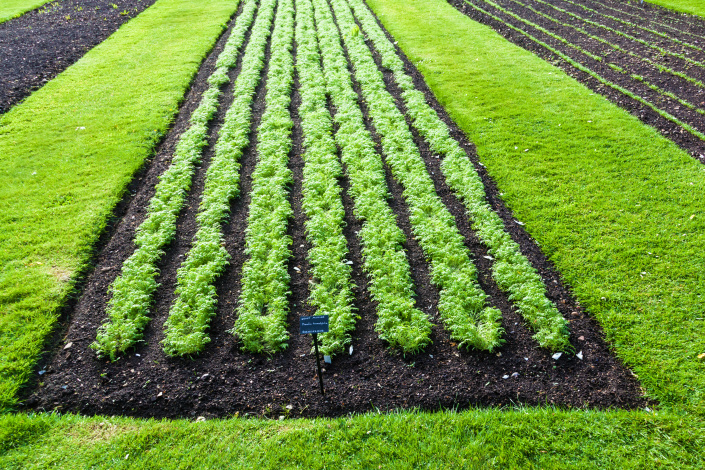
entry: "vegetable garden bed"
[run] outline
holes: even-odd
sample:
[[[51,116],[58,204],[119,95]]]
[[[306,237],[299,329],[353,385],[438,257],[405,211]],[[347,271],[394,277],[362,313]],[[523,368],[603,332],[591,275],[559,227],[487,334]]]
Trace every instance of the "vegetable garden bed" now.
[[[654,7],[644,8],[614,0],[575,1],[571,0],[448,0],[452,5],[475,20],[489,25],[513,42],[558,65],[569,74],[647,123],[688,151],[701,162],[705,162],[705,20]]]
[[[41,364],[35,390],[26,402],[31,408],[144,416],[169,416],[289,413],[296,415],[333,415],[378,408],[554,403],[574,407],[633,407],[645,404],[635,378],[612,356],[597,324],[571,297],[556,271],[507,209],[466,139],[436,102],[411,64],[397,51],[361,1],[247,0],[218,48],[194,88],[183,111],[144,177],[136,183],[121,222],[99,255],[79,301],[68,314],[53,355]],[[327,396],[317,395],[310,338],[297,335],[298,316],[329,313],[332,323],[331,333],[322,337],[324,350],[334,358],[326,371]]]

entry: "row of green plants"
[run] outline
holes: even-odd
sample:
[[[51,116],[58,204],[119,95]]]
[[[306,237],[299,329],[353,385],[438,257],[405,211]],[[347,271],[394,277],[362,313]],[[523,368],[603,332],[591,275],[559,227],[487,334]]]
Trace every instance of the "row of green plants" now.
[[[641,56],[630,50],[626,49],[603,38],[591,34],[582,28],[571,24],[564,23],[557,19],[551,16],[517,0],[511,0],[515,3],[551,21],[564,27],[570,28],[616,51],[643,62],[655,68],[661,72],[666,73],[682,79],[692,84],[705,89],[705,83],[683,72],[671,68],[646,57]],[[563,38],[520,16],[513,13],[490,1],[486,0],[484,1],[506,14],[511,16],[533,27],[573,48],[595,60],[602,61],[605,59],[587,51],[578,45],[572,44]]]
[[[351,76],[339,33],[326,0],[314,0],[313,4],[324,75],[328,94],[334,110],[333,119],[338,128],[335,134],[335,140],[340,150],[340,155],[349,184],[349,193],[352,199],[356,218],[363,223],[358,235],[362,246],[363,268],[368,277],[368,289],[372,298],[376,302],[377,318],[375,329],[382,340],[405,353],[415,353],[430,343],[431,323],[427,315],[415,306],[413,284],[410,273],[410,266],[403,247],[405,237],[387,200],[389,196],[382,159],[376,151],[371,135],[366,127],[358,96],[354,89]]]
[[[120,274],[110,286],[109,291],[112,295],[107,306],[108,321],[99,327],[96,340],[91,346],[99,356],[116,360],[120,354],[141,340],[144,328],[149,321],[148,313],[153,300],[153,294],[158,286],[156,279],[159,273],[157,265],[164,253],[164,249],[174,238],[176,231],[176,220],[184,204],[186,194],[190,187],[195,167],[200,161],[203,149],[207,144],[208,125],[216,113],[222,86],[229,80],[227,73],[235,64],[234,60],[229,59],[242,42],[239,35],[231,35],[219,59],[219,66],[209,79],[209,88],[204,94],[197,109],[191,115],[188,128],[179,138],[170,166],[161,176],[147,209],[147,216],[137,229],[135,240],[136,250],[123,264]],[[246,16],[241,15],[236,22],[249,22]]]
[[[499,287],[507,293],[519,312],[535,332],[534,338],[540,346],[554,350],[566,350],[570,348],[567,322],[553,303],[546,296],[546,288],[540,276],[522,253],[519,246],[504,229],[502,220],[486,201],[484,186],[479,175],[457,141],[451,137],[448,127],[428,104],[423,93],[415,88],[411,77],[406,73],[404,64],[394,47],[362,0],[347,0],[352,6],[359,22],[381,56],[383,66],[391,70],[396,83],[402,91],[402,96],[413,125],[429,144],[433,151],[443,157],[441,167],[449,187],[464,203],[473,228],[493,257],[492,274]]]
[[[505,25],[509,28],[525,36],[532,41],[556,55],[577,69],[591,76],[602,84],[615,90],[651,109],[660,116],[669,121],[684,129],[701,140],[705,141],[705,135],[690,125],[682,121],[666,111],[663,110],[638,95],[627,89],[606,79],[582,64],[576,61],[562,52],[537,38],[529,33],[519,28],[504,21],[497,16],[482,8],[475,5],[469,1],[464,0],[469,6],[490,18]]]
[[[699,35],[685,30],[685,28],[677,28],[665,23],[656,20],[652,18],[648,18],[649,23],[653,24],[672,30],[672,31],[691,36],[700,40],[705,39],[705,35]],[[627,16],[641,20],[646,19],[639,15],[634,14],[618,9],[612,7],[596,0],[592,0],[593,2],[606,8]],[[674,18],[670,18],[671,20],[676,19]]]
[[[682,54],[670,51],[647,41],[624,32],[585,18],[556,6],[553,5],[543,0],[535,0],[536,2],[558,11],[578,20],[598,28],[605,29],[605,30],[629,40],[634,41],[657,51],[661,54],[677,58],[695,66],[701,67],[705,67],[705,63],[692,59]]]
[[[172,306],[165,327],[165,337],[162,342],[164,350],[168,355],[192,355],[201,351],[210,340],[207,330],[217,307],[216,279],[221,275],[228,263],[229,255],[225,248],[222,227],[230,212],[230,201],[239,194],[240,168],[239,161],[249,141],[253,97],[260,80],[264,62],[265,47],[270,34],[276,0],[263,0],[242,59],[241,69],[233,87],[233,101],[225,116],[215,147],[214,155],[207,170],[197,219],[198,229],[185,261],[177,272],[176,300]],[[257,8],[256,0],[248,0],[242,13],[246,20],[235,25],[235,31],[242,42]],[[231,68],[237,61],[238,49],[232,48],[226,59]],[[223,75],[216,80],[228,80],[223,68]]]
[[[319,335],[322,354],[329,355],[340,353],[351,341],[351,331],[355,328],[356,318],[353,305],[354,298],[350,276],[353,269],[346,258],[348,252],[347,241],[343,233],[345,212],[338,180],[344,174],[338,157],[336,145],[332,135],[332,121],[327,106],[325,81],[321,68],[321,60],[316,37],[311,0],[296,0],[296,68],[299,76],[301,102],[298,110],[303,134],[303,154],[302,207],[307,219],[305,224],[308,242],[312,245],[308,253],[311,268],[309,273],[313,281],[310,288],[309,304],[317,309],[315,313],[329,316],[329,332]]]
[[[294,12],[292,0],[281,0],[278,7],[271,43],[265,110],[257,132],[257,163],[252,176],[252,185],[245,245],[245,252],[248,258],[243,267],[241,293],[237,309],[238,317],[231,332],[241,340],[243,349],[250,352],[277,352],[287,347],[288,334],[287,329],[288,299],[290,278],[287,265],[291,255],[291,238],[287,233],[288,222],[293,213],[289,200],[289,186],[293,180],[288,164],[292,141],[291,137],[293,121],[289,110],[294,71],[292,54],[294,30]]]
[[[703,48],[679,39],[663,32],[658,31],[654,29],[642,26],[605,13],[603,13],[582,4],[569,0],[563,0],[568,3],[583,9],[583,10],[597,14],[613,21],[635,29],[640,29],[647,32],[689,48],[702,52],[703,52]]]
[[[331,0],[340,30],[352,32],[342,36],[364,97],[368,104],[368,111],[374,126],[381,138],[382,147],[393,176],[403,186],[403,195],[409,209],[409,217],[414,234],[430,263],[431,281],[439,290],[439,314],[452,339],[458,342],[459,347],[474,348],[491,351],[502,343],[501,313],[497,308],[486,306],[487,295],[478,284],[477,271],[471,260],[463,237],[458,231],[455,220],[436,193],[435,188],[403,115],[397,108],[394,99],[386,89],[385,82],[362,35],[354,33],[359,29],[345,0]]]

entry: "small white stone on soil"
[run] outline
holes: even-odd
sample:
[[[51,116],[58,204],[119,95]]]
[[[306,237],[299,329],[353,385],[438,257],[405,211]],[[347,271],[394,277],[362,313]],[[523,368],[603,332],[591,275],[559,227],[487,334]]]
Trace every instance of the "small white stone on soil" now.
[[[508,379],[509,377],[509,375],[503,375],[502,378],[504,379]]]
[[[562,355],[562,353],[560,352],[553,354],[552,357],[554,360],[559,360]]]
[[[576,358],[577,356],[581,361],[583,358],[583,354],[581,350],[580,352],[576,354]]]
[[[71,348],[73,344],[74,343],[70,342],[66,344],[63,349],[65,350]]]

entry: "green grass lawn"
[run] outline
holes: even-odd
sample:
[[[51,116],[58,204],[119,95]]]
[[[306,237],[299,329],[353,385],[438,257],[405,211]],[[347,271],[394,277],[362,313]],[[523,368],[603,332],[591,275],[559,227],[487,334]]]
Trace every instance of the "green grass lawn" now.
[[[648,127],[546,63],[457,12],[442,0],[370,0],[371,5],[427,79],[437,97],[477,146],[479,154],[512,209],[562,273],[581,303],[600,321],[617,354],[637,373],[648,394],[662,404],[654,411],[577,411],[536,408],[471,410],[463,412],[369,414],[352,418],[273,421],[235,418],[202,423],[75,416],[7,414],[0,418],[0,468],[253,468],[414,468],[418,467],[515,468],[703,468],[705,441],[705,363],[696,357],[704,351],[705,221],[703,190],[705,167]],[[119,193],[154,142],[147,130],[101,134],[103,139],[73,143],[75,129],[86,121],[57,113],[67,127],[23,143],[52,124],[49,120],[28,121],[31,114],[48,112],[59,96],[49,85],[8,114],[0,130],[0,155],[26,144],[31,158],[13,159],[1,169],[0,232],[13,234],[0,245],[0,264],[13,278],[0,283],[0,307],[9,310],[14,323],[2,326],[1,344],[20,344],[21,337],[35,337],[35,346],[49,329],[56,309],[71,287],[52,271],[67,264],[69,277],[83,266],[94,241]],[[22,224],[15,228],[5,215],[9,187],[22,197],[15,216]],[[31,354],[15,364],[13,385],[31,368]],[[163,132],[171,115],[159,100],[144,106],[146,112],[162,111]],[[121,148],[119,142],[133,143],[133,150],[115,155],[109,166],[96,164]],[[50,201],[66,192],[77,192],[69,204],[45,207]],[[65,166],[70,169],[50,178],[35,161],[41,162],[55,174]],[[13,297],[5,294],[20,281],[28,285]],[[65,190],[44,195],[40,189],[60,185]],[[65,159],[53,148],[77,148]],[[185,5],[185,1],[161,0],[157,6]],[[102,186],[88,186],[99,173]],[[100,104],[115,113],[107,99]],[[114,49],[101,60],[112,60]]]
[[[153,152],[155,144],[166,131],[192,78],[238,4],[232,0],[213,0],[195,3],[187,0],[160,0],[63,73],[0,118],[0,300],[0,409],[11,406],[18,388],[23,383],[54,324],[58,308],[65,303],[77,277],[86,266],[93,246],[134,173]]]
[[[20,16],[26,12],[39,7],[47,3],[52,0],[2,0],[0,3],[0,24],[6,21]]]
[[[678,11],[680,11],[695,15],[705,16],[705,3],[701,0],[648,0],[648,2]],[[638,3],[637,1],[633,1],[633,3]]]

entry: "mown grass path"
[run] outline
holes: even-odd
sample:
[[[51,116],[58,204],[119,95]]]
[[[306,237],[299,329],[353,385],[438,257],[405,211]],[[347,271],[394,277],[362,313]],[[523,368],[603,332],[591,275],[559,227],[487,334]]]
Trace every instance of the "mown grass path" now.
[[[3,0],[0,6],[0,23],[1,23],[20,16],[25,13],[31,10],[39,7],[49,2],[51,0]]]
[[[699,0],[651,0],[647,3],[650,3],[674,10],[696,15],[705,16],[705,4]]]
[[[66,302],[77,275],[86,267],[91,251],[125,189],[172,121],[191,79],[238,5],[230,0],[213,0],[205,6],[184,0],[160,0],[51,82],[4,115],[0,120],[0,273],[0,408],[14,404],[17,390],[31,371],[36,357],[53,327],[59,307]]]

